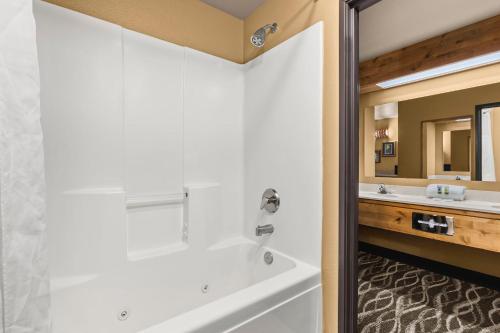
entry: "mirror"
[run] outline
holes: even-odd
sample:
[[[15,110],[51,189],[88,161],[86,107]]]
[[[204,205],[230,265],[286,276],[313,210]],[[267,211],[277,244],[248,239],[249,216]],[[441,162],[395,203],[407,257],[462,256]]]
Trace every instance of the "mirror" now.
[[[406,178],[495,181],[500,180],[500,83],[476,87],[418,98],[370,106],[366,109],[364,115],[365,137],[372,136],[365,143],[365,147],[374,152],[372,165],[366,165],[366,175],[373,175],[373,164],[375,177]]]

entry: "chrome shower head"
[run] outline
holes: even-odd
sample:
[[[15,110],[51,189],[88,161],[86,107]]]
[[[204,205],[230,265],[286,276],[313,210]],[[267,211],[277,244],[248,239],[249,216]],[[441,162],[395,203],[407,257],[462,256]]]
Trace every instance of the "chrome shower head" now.
[[[251,36],[250,40],[252,45],[259,48],[263,47],[265,43],[266,35],[267,32],[274,33],[278,30],[278,26],[277,22],[272,24],[268,24],[260,28]]]

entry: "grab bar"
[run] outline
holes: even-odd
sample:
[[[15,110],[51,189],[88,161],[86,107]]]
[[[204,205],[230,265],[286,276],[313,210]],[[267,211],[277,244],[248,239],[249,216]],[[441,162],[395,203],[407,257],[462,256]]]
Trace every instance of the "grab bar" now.
[[[127,197],[126,204],[127,209],[153,206],[174,205],[182,204],[187,196],[187,192],[182,193],[160,194],[135,195]]]

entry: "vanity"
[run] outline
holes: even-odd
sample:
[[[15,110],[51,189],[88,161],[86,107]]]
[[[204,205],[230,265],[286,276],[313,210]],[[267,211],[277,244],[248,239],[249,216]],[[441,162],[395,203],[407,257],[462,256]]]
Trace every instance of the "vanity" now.
[[[500,202],[499,192],[469,191],[467,200],[462,201],[440,200],[425,197],[425,187],[394,186],[385,194],[377,193],[377,184],[360,184],[359,207],[359,224],[365,226],[455,244],[500,253]]]
[[[361,90],[359,102],[359,179],[360,183],[358,240],[364,246],[373,246],[388,251],[392,251],[500,278],[500,62],[490,65],[386,88],[379,86],[371,90]],[[442,184],[467,187],[465,201],[435,200],[426,197],[426,185]],[[378,194],[378,184],[386,184],[390,193]],[[369,70],[376,62],[367,62],[366,78],[375,72]]]
[[[391,88],[368,92],[360,94],[359,111],[360,128],[359,145],[359,176],[360,184],[359,207],[359,242],[366,244],[486,274],[500,278],[500,73],[500,63],[489,66]],[[425,188],[431,184],[444,184],[467,187],[465,201],[437,200],[427,198]],[[378,184],[387,184],[390,193],[378,194]]]

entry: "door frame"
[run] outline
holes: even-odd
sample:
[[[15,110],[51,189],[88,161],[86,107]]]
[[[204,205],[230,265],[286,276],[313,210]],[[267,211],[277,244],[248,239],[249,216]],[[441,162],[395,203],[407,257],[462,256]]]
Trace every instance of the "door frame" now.
[[[338,305],[338,333],[352,333],[357,332],[357,315],[358,283],[357,268],[358,246],[358,203],[359,181],[359,92],[360,88],[359,79],[359,12],[382,0],[339,0],[339,34],[339,94],[339,184],[339,262]]]

